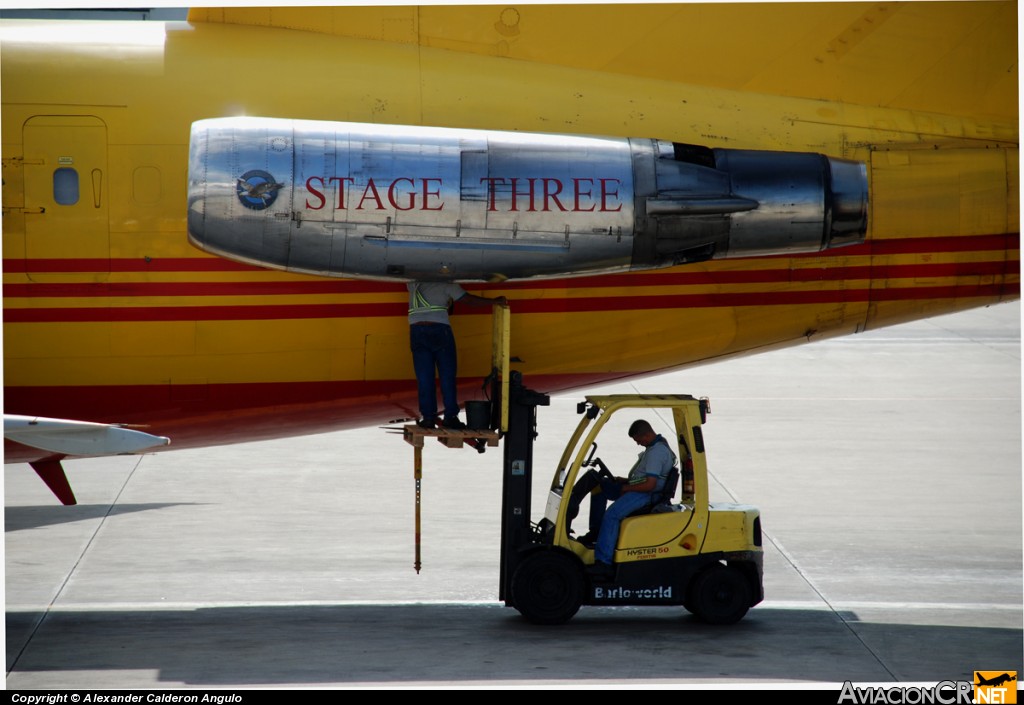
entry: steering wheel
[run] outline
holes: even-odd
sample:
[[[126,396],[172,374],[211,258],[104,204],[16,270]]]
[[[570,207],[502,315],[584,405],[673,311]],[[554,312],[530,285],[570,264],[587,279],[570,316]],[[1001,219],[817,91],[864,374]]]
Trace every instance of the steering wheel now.
[[[607,467],[599,457],[595,457],[598,443],[594,442],[587,457],[581,464],[582,467],[599,467],[598,473],[601,478],[608,480],[613,480],[614,477]]]
[[[597,467],[599,476],[607,480],[613,480],[614,476],[600,458],[594,457],[596,458],[588,459],[583,465],[587,467]]]

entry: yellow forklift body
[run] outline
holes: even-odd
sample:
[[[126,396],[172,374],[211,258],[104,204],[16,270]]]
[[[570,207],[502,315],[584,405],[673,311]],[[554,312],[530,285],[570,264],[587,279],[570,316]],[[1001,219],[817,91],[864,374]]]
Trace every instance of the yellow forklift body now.
[[[622,523],[615,553],[616,564],[693,556],[718,552],[761,552],[757,509],[752,506],[709,502],[707,462],[701,433],[707,401],[687,395],[648,394],[589,395],[583,405],[588,408],[569,441],[556,471],[545,515],[554,525],[554,544],[572,552],[586,564],[594,563],[594,552],[570,536],[566,518],[569,502],[569,492],[588,463],[587,452],[596,445],[595,440],[613,414],[624,409],[639,410],[649,409],[670,410],[676,438],[668,440],[681,466],[688,472],[692,469],[692,484],[684,486],[667,510],[627,518]]]
[[[702,551],[706,553],[748,551],[755,549],[756,533],[756,522],[759,517],[759,511],[752,506],[732,504],[715,504],[710,507],[708,529]],[[756,550],[760,551],[761,547],[756,545]]]

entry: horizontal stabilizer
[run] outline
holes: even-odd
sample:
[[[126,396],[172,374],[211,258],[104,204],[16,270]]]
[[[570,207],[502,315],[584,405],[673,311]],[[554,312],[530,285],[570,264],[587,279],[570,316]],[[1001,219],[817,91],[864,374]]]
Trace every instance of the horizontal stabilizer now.
[[[4,414],[4,437],[21,444],[67,456],[101,456],[135,453],[170,444],[170,439],[115,425],[59,419]]]

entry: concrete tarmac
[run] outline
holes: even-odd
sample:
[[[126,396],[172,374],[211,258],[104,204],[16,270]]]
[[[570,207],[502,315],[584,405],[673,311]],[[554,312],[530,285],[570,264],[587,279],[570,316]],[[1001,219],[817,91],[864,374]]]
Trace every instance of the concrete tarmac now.
[[[62,508],[26,464],[6,466],[5,479],[7,689],[442,687],[717,685],[739,687],[778,684],[839,689],[843,682],[921,684],[972,679],[974,670],[1022,671],[1021,397],[1020,306],[1013,303],[595,389],[587,392],[677,392],[711,397],[712,413],[705,428],[713,499],[754,504],[763,512],[766,600],[731,628],[702,625],[680,608],[584,608],[561,627],[534,627],[497,602],[501,454],[429,445],[424,449],[422,572],[414,572],[412,448],[377,428],[210,449],[66,463],[80,505]],[[576,422],[578,393],[555,397],[539,413],[533,519],[539,518],[555,463]],[[626,436],[602,439],[601,456],[637,452]]]

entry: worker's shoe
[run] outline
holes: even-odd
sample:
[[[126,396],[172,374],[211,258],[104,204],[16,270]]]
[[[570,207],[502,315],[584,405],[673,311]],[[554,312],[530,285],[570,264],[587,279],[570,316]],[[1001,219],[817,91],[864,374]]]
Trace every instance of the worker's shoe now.
[[[587,548],[593,549],[595,545],[598,537],[597,532],[591,531],[590,531],[577,539],[576,540]]]
[[[594,565],[588,566],[587,571],[591,578],[598,580],[610,580],[614,578],[614,566],[610,564],[599,561],[595,561]]]
[[[421,428],[428,429],[434,429],[436,426],[436,420],[430,419],[420,418],[415,424]]]
[[[443,427],[447,429],[454,430],[464,430],[468,427],[457,417],[453,417],[451,418],[445,418],[442,422]]]

